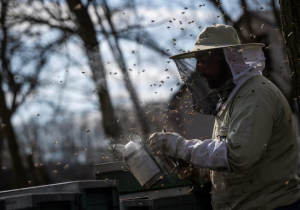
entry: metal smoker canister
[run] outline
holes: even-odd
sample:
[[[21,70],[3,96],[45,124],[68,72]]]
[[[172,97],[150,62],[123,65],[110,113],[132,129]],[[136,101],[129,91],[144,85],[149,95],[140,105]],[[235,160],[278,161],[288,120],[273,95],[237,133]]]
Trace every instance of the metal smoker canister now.
[[[160,158],[156,156],[152,156],[147,147],[140,141],[130,141],[127,145],[126,143],[123,153],[125,163],[129,169],[142,186],[146,186],[149,188],[164,177],[166,175],[174,171],[177,166],[167,158]]]

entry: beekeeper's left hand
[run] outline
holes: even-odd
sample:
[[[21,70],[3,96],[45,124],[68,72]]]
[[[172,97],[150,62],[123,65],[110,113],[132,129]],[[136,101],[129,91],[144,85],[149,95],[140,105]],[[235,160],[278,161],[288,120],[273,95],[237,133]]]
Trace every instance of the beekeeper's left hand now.
[[[156,132],[158,133],[154,133],[149,137],[150,145],[152,152],[156,155],[162,155],[175,158],[181,158],[183,151],[181,151],[185,148],[183,146],[185,143],[185,139],[181,136],[179,134],[168,132]]]

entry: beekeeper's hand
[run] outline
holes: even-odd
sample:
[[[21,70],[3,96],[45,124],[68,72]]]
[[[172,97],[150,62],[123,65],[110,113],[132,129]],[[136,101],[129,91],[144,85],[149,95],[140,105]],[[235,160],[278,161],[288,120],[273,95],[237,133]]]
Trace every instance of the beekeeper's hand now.
[[[178,134],[174,133],[166,132],[158,132],[153,134],[149,137],[150,145],[152,152],[156,155],[162,155],[175,158],[181,158],[183,152],[184,146],[186,140]]]

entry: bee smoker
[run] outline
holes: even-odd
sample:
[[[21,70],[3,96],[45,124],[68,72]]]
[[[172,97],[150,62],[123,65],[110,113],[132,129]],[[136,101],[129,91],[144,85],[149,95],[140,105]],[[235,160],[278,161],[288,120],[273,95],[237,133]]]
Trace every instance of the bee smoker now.
[[[150,151],[150,146],[145,144],[141,141],[132,140],[125,145],[117,144],[111,147],[111,148],[119,151],[123,153],[124,160],[125,164],[141,185],[142,186],[147,186],[147,188],[151,188],[154,184],[161,180],[162,178],[175,170],[177,166],[170,158],[162,156],[153,156]]]

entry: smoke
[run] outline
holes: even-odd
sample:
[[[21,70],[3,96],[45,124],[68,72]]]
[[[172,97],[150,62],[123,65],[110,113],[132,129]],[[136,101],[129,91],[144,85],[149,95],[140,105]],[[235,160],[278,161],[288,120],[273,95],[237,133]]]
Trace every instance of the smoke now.
[[[107,148],[112,151],[113,150],[114,150],[116,145],[115,144],[113,141],[109,140],[105,140],[103,141],[104,143],[105,148]]]

